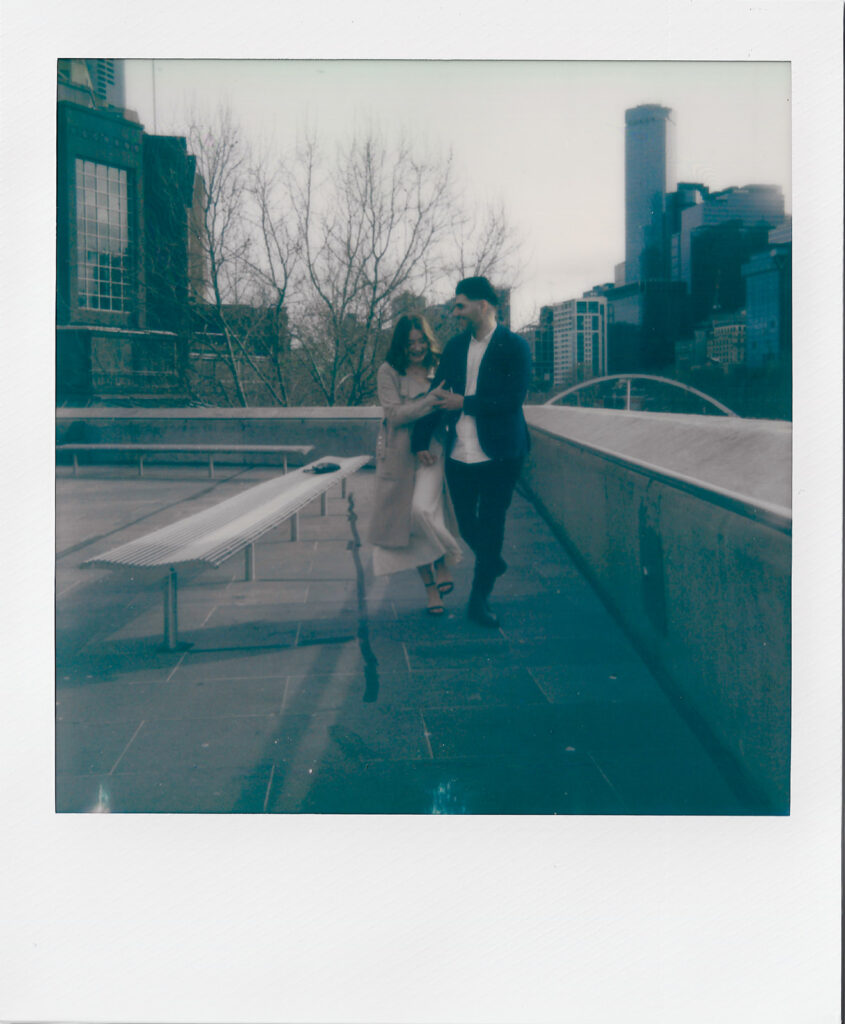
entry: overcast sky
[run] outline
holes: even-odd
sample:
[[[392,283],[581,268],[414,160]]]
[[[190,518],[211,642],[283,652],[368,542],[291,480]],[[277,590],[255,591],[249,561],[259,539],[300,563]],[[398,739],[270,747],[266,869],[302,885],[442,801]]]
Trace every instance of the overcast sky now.
[[[713,189],[756,183],[780,185],[790,210],[790,70],[787,62],[672,61],[371,61],[155,60],[155,109],[153,104],[153,61],[126,61],[126,101],[151,133],[183,133],[191,109],[210,116],[221,103],[229,107],[251,140],[286,148],[306,126],[314,127],[326,142],[341,138],[355,126],[374,123],[389,133],[406,129],[428,150],[453,151],[459,178],[474,199],[502,200],[523,242],[524,274],[512,302],[513,325],[519,328],[534,317],[542,304],[575,297],[594,284],[612,280],[614,265],[624,258],[624,109],[643,103],[659,103],[674,110],[678,180],[699,181]]]

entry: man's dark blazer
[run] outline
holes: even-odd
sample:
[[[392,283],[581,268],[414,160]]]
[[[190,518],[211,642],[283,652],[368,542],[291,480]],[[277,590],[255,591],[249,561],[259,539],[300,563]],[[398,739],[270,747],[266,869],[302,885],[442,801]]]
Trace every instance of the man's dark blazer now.
[[[486,455],[493,460],[521,458],[529,449],[529,436],[522,409],[530,383],[531,367],[530,349],[526,340],[500,324],[494,331],[480,364],[475,395],[465,397],[463,412],[475,417],[480,445]],[[467,354],[472,336],[468,330],[451,339],[446,346],[436,372],[433,386],[443,385],[456,393],[465,394]],[[428,448],[432,434],[441,417],[438,411],[416,422],[412,438],[412,450],[416,452]],[[446,455],[450,453],[456,437],[455,428],[462,410],[443,413],[446,431]]]

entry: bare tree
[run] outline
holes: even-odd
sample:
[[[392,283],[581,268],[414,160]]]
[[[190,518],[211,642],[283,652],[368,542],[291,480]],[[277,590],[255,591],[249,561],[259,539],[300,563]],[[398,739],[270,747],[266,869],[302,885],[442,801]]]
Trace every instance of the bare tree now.
[[[512,288],[516,286],[522,269],[520,259],[521,243],[508,218],[503,204],[499,202],[480,207],[475,206],[455,220],[452,238],[452,261],[447,269],[457,279],[473,276],[485,276],[494,283]]]
[[[427,297],[469,273],[483,273],[509,283],[518,247],[501,206],[466,215],[458,201],[451,156],[434,157],[417,152],[404,138],[389,144],[374,130],[355,135],[327,157],[314,137],[306,138],[291,155],[277,163],[251,157],[231,116],[223,111],[210,128],[194,124],[187,136],[205,187],[195,224],[207,276],[207,296],[197,305],[203,327],[194,339],[220,399],[246,405],[252,400],[286,404],[312,400],[330,405],[363,403],[374,399],[376,372],[386,350],[394,319],[410,304],[423,308]]]
[[[391,147],[373,132],[352,138],[327,168],[314,138],[306,140],[299,152],[295,174],[290,181],[291,204],[297,212],[303,268],[304,301],[296,328],[296,340],[316,387],[327,404],[357,404],[373,396],[376,367],[385,348],[393,301],[405,291],[425,292],[441,272],[442,250],[453,215],[452,159],[434,160],[415,153],[404,139]]]
[[[239,404],[247,405],[237,353],[238,345],[226,322],[224,307],[227,299],[237,301],[241,283],[241,266],[251,244],[246,228],[246,147],[228,111],[222,109],[211,126],[193,122],[187,134],[189,148],[197,159],[197,170],[204,184],[200,208],[194,221],[197,232],[197,243],[207,270],[210,299],[208,305],[197,305],[205,329],[203,334],[206,344],[222,359],[230,372]]]
[[[286,174],[284,165],[272,173],[267,170],[267,162],[262,160],[252,168],[250,176],[250,192],[255,212],[259,254],[256,259],[246,260],[253,282],[256,301],[267,310],[273,328],[268,337],[268,343],[262,353],[269,362],[264,373],[256,364],[253,368],[278,404],[287,405],[289,397],[290,335],[286,306],[288,290],[299,262],[300,249],[296,226],[286,205],[283,190]]]
[[[207,295],[194,306],[201,329],[193,337],[200,359],[210,355],[212,388],[220,399],[248,406],[251,401],[287,405],[289,400],[290,335],[286,305],[288,289],[297,259],[295,228],[282,201],[283,175],[269,172],[267,159],[254,160],[229,112],[222,109],[208,126],[195,119],[188,133],[189,148],[195,156],[203,187],[194,220],[197,242],[207,274]]]

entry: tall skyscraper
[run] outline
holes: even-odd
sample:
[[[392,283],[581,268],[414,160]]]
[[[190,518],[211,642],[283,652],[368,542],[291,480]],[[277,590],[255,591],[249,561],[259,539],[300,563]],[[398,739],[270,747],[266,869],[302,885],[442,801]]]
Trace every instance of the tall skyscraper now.
[[[652,104],[645,104],[626,110],[625,163],[625,207],[626,225],[625,280],[628,284],[653,278],[668,278],[669,263],[664,226],[666,195],[676,187],[674,122],[671,109]]]

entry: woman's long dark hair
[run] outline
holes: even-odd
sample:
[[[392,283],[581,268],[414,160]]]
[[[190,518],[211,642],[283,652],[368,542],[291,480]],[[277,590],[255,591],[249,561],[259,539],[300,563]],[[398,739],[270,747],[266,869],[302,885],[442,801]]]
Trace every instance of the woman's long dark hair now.
[[[404,374],[408,366],[408,348],[410,332],[416,329],[421,331],[428,341],[429,349],[423,364],[430,368],[436,366],[439,360],[440,348],[433,331],[424,316],[414,314],[401,316],[396,325],[388,352],[386,356],[386,362],[394,368],[399,374]]]

